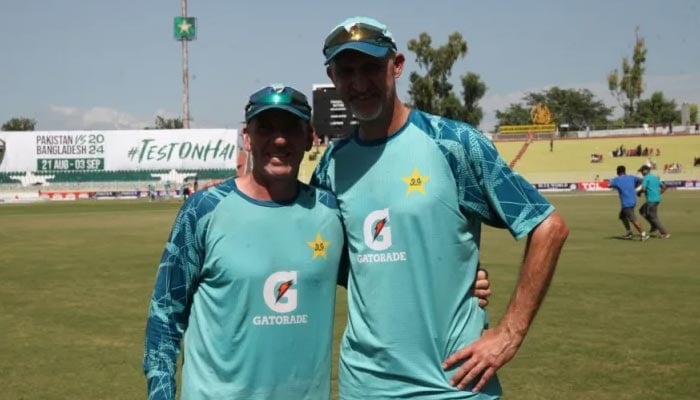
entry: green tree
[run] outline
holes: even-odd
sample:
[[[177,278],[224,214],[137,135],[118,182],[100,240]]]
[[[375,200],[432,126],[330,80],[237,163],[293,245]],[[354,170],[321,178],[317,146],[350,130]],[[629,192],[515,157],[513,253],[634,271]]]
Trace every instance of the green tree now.
[[[160,116],[156,116],[155,126],[151,127],[146,127],[143,129],[183,129],[183,122],[181,118],[164,118]]]
[[[608,119],[614,110],[610,107],[606,107],[602,101],[596,99],[594,94],[589,89],[562,89],[556,86],[547,90],[536,93],[528,93],[523,100],[531,107],[538,103],[544,103],[550,110],[554,123],[558,125],[565,124],[569,124],[569,129],[574,130],[581,130],[591,126],[596,126],[607,125]]]
[[[650,98],[641,100],[639,103],[638,117],[641,122],[649,124],[665,125],[671,122],[676,123],[680,122],[681,114],[674,100],[665,98],[662,92],[654,92]]]
[[[425,32],[419,35],[418,39],[411,39],[408,44],[408,49],[415,53],[419,68],[426,71],[424,76],[415,71],[410,74],[410,86],[409,91],[410,101],[413,106],[427,112],[458,120],[466,121],[476,126],[480,123],[483,113],[478,103],[486,91],[486,86],[477,74],[469,73],[461,77],[463,95],[461,100],[453,93],[453,85],[449,82],[454,64],[459,58],[464,58],[467,53],[467,43],[459,32],[455,32],[450,35],[446,44],[438,47],[432,47],[432,38]]]
[[[498,125],[526,125],[530,124],[531,117],[530,114],[530,108],[518,103],[511,103],[504,111],[496,110],[496,117],[498,121]]]
[[[556,86],[541,92],[527,93],[522,99],[524,103],[512,104],[504,111],[497,110],[496,115],[500,125],[523,125],[532,124],[530,112],[531,108],[539,103],[546,105],[551,112],[553,123],[559,125],[567,123],[570,130],[581,130],[588,126],[599,126],[608,124],[608,119],[614,110],[610,107],[606,107],[602,101],[595,98],[594,94],[589,89],[562,89]]]
[[[700,123],[700,120],[698,120],[698,104],[690,104],[689,120],[691,124],[693,124]]]
[[[640,122],[637,119],[637,108],[643,92],[643,76],[645,71],[644,64],[646,60],[647,49],[645,45],[645,40],[639,34],[638,27],[635,33],[636,38],[631,63],[627,57],[624,57],[622,61],[621,73],[616,69],[611,72],[608,76],[608,86],[610,91],[617,99],[624,111],[625,121],[628,123]]]
[[[479,75],[474,73],[468,72],[462,79],[464,109],[463,110],[462,120],[466,121],[475,126],[479,125],[483,117],[483,110],[478,104],[479,100],[485,95],[487,88],[486,84],[481,80]]]
[[[2,131],[34,131],[36,123],[36,120],[33,119],[20,117],[21,118],[12,118],[4,123],[1,128]]]

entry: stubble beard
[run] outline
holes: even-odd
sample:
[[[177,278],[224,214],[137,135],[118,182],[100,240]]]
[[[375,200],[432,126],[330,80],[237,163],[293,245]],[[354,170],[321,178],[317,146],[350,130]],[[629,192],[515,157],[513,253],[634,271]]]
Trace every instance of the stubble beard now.
[[[373,121],[379,118],[382,113],[384,107],[385,106],[381,103],[377,105],[376,109],[371,112],[361,112],[357,110],[354,106],[350,105],[350,110],[359,121],[364,122],[368,122]]]

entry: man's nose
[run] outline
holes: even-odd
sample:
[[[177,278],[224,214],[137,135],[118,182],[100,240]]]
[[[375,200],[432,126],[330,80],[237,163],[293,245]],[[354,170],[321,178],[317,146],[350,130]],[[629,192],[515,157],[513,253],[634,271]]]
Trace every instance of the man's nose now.
[[[360,91],[364,91],[369,87],[368,82],[369,82],[365,75],[366,74],[361,73],[361,71],[356,71],[352,76],[352,85],[355,90]]]
[[[276,145],[286,145],[288,140],[287,135],[283,130],[275,130],[273,134],[273,143]]]

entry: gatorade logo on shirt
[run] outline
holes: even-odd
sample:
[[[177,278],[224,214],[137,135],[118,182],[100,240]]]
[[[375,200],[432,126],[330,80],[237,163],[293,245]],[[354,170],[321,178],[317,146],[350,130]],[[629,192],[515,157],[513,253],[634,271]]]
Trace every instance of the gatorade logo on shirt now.
[[[297,309],[298,304],[297,281],[297,271],[279,271],[269,276],[266,280],[263,289],[263,298],[268,308],[277,313],[282,314],[287,314]],[[308,322],[308,317],[305,313],[300,315],[275,315],[253,316],[253,325],[282,325],[305,324]]]
[[[392,243],[391,238],[391,229],[388,225],[389,213],[388,207],[384,209],[373,211],[364,220],[363,228],[364,242],[371,249],[377,251],[385,250],[390,247]]]
[[[297,271],[280,271],[269,276],[264,285],[263,294],[264,301],[270,309],[279,313],[287,313],[293,311],[297,308],[297,290],[291,287],[295,285],[297,278]]]
[[[382,252],[392,247],[392,235],[390,225],[390,214],[388,208],[371,211],[365,219],[363,225],[363,233],[364,243],[369,249],[381,253],[370,253],[358,254],[356,259],[358,263],[378,263],[406,261],[406,251],[398,251]]]

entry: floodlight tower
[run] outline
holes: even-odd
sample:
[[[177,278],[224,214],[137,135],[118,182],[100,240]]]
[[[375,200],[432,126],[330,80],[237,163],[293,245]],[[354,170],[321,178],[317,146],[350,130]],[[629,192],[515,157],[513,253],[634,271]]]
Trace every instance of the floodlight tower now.
[[[188,42],[195,39],[196,35],[195,18],[187,16],[187,0],[181,0],[181,14],[183,15],[174,18],[174,35],[175,39],[180,41],[182,45],[182,51],[183,71],[182,75],[183,89],[183,128],[189,129],[190,116],[189,109],[189,84],[188,61]]]

